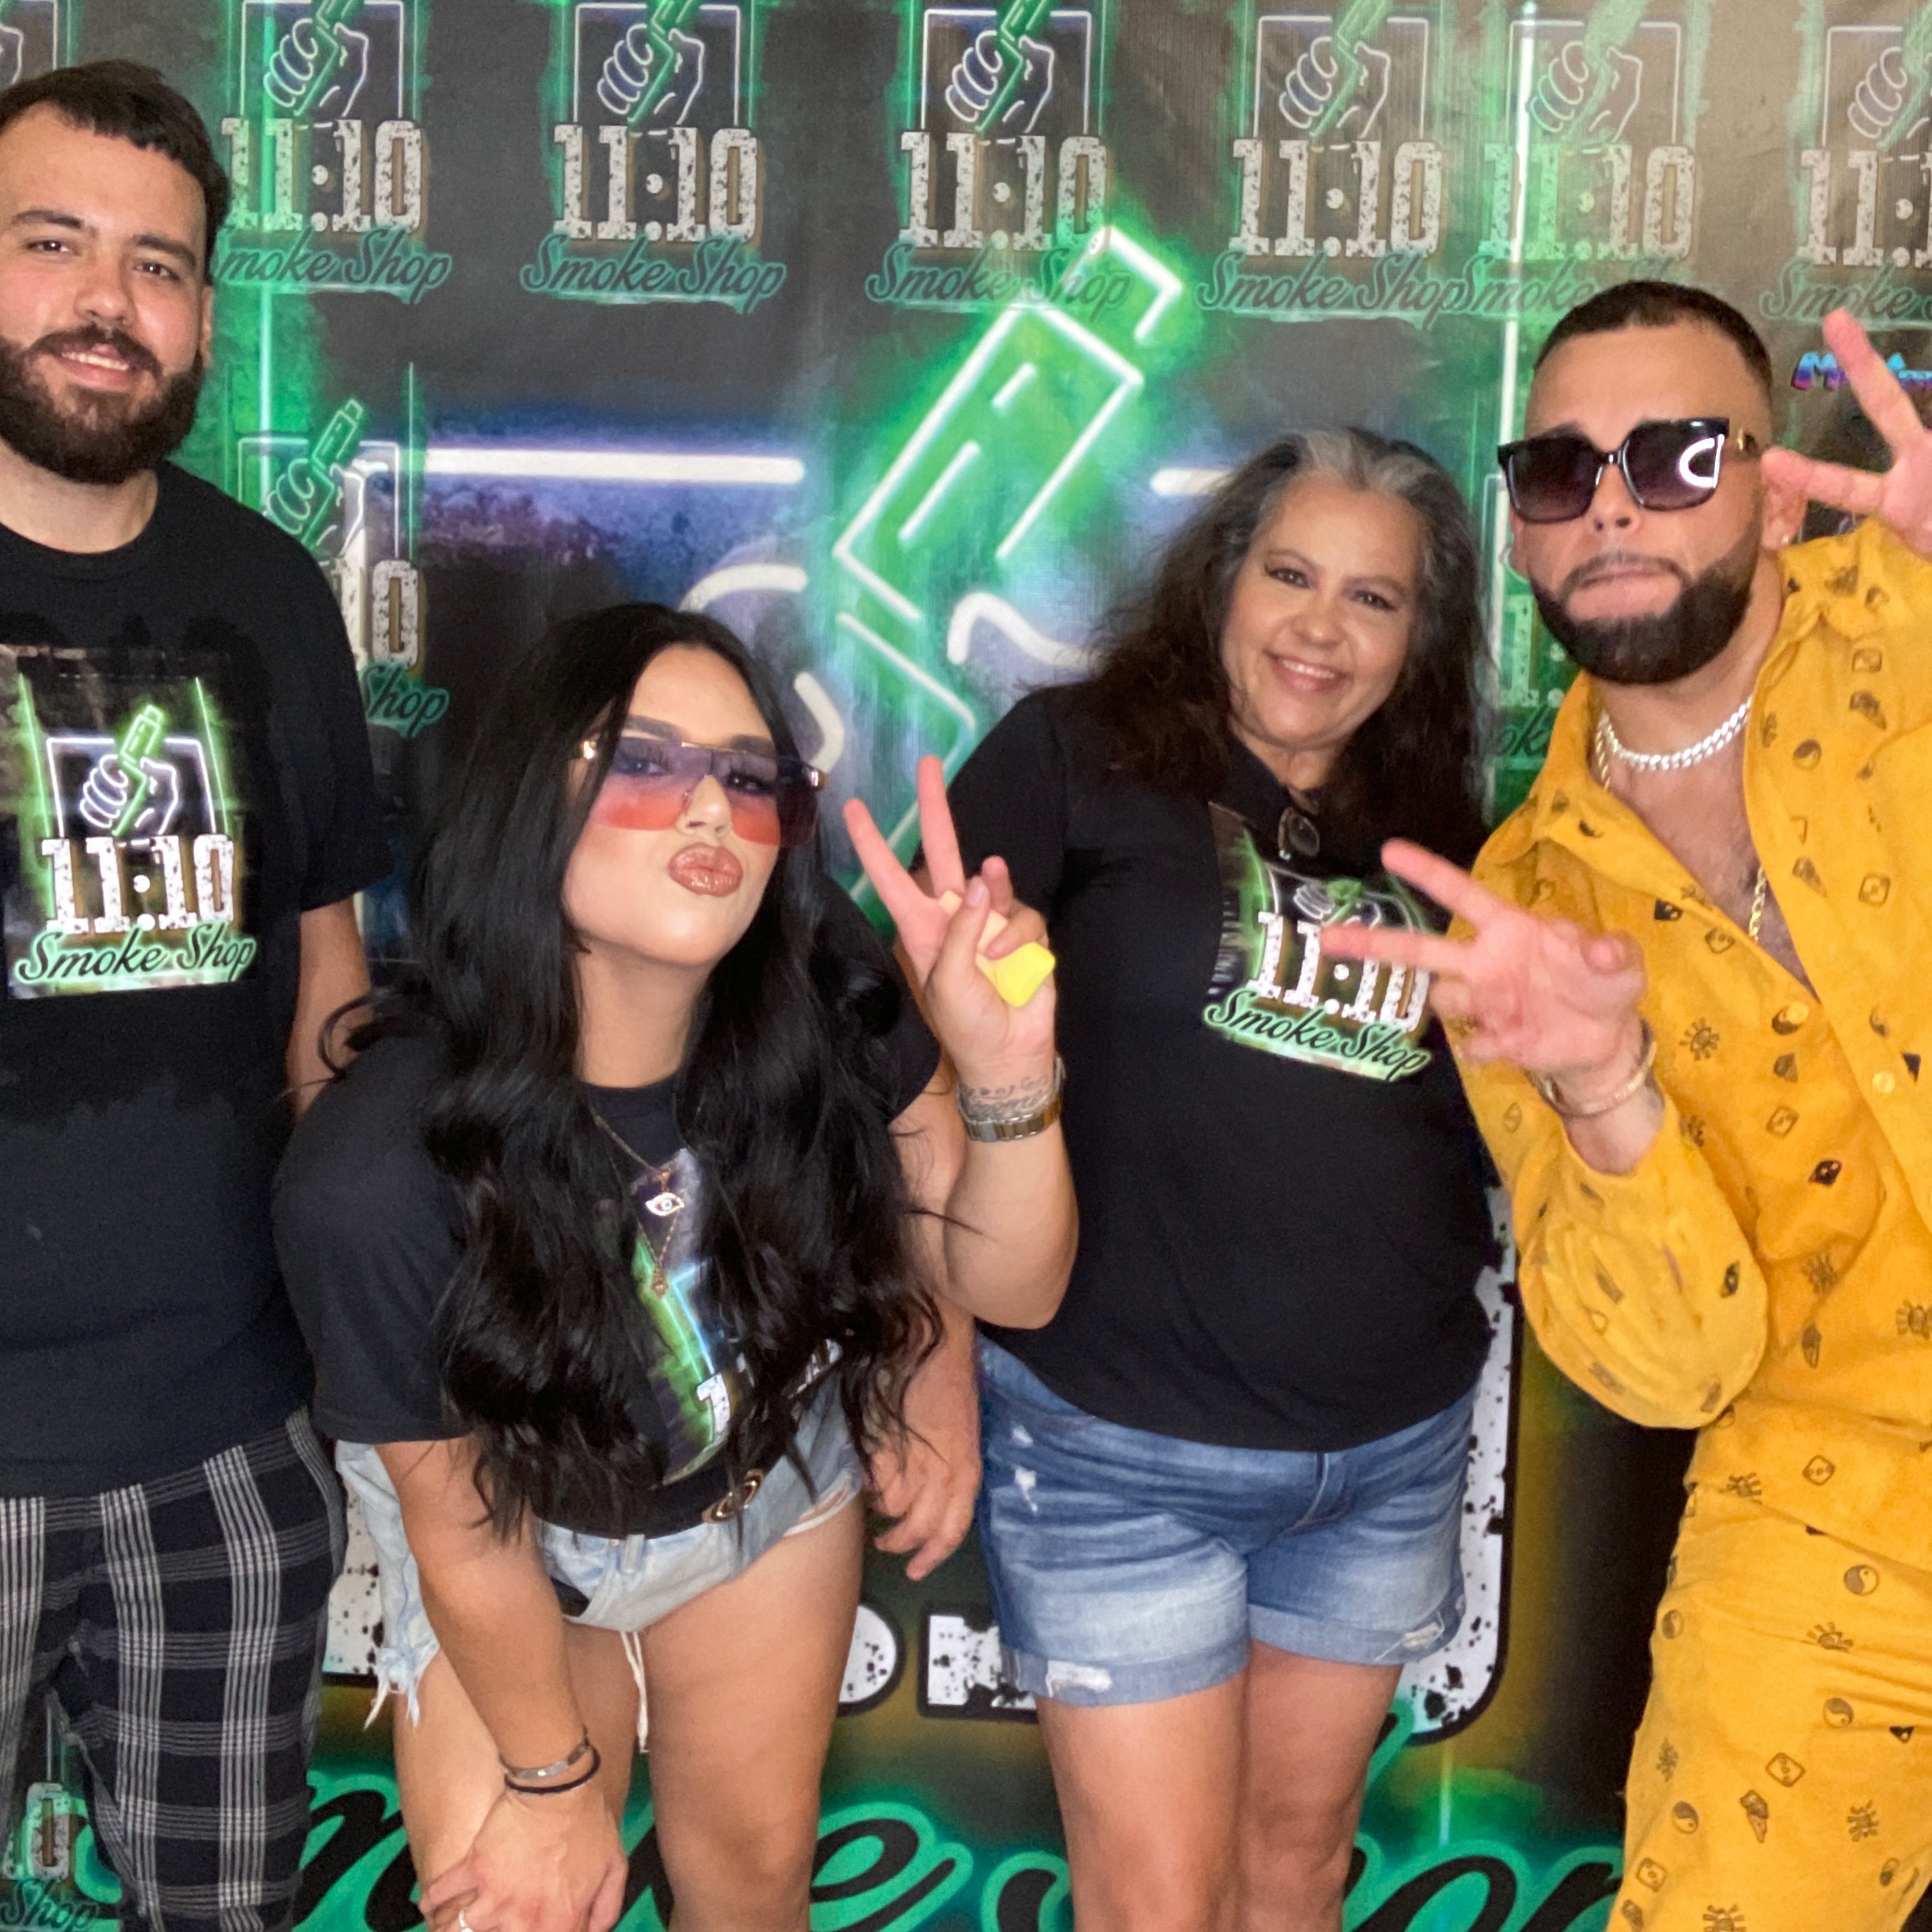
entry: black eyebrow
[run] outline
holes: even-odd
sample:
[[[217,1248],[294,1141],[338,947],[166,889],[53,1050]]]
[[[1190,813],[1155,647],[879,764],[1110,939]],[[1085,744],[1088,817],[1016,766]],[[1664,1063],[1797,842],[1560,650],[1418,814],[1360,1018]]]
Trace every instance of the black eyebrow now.
[[[18,212],[8,225],[44,225],[87,234],[95,232],[91,224],[67,211],[45,208],[27,208]],[[165,235],[144,233],[133,237],[133,245],[173,257],[192,269],[199,267],[199,257],[186,244]]]
[[[186,245],[169,237],[149,234],[141,234],[133,237],[134,246],[171,257],[193,269],[199,269],[201,258],[195,251]]]
[[[1381,573],[1354,573],[1342,572],[1344,585],[1359,587],[1380,586],[1404,596],[1412,594],[1413,586],[1400,579]],[[1313,561],[1291,545],[1279,544],[1270,546],[1265,554],[1270,561],[1285,559],[1310,570],[1319,569]]]
[[[626,731],[637,731],[682,742],[692,742],[684,740],[681,728],[665,721],[634,714],[626,717],[624,726]],[[776,753],[775,743],[769,737],[753,734],[740,734],[722,741],[716,748]]]

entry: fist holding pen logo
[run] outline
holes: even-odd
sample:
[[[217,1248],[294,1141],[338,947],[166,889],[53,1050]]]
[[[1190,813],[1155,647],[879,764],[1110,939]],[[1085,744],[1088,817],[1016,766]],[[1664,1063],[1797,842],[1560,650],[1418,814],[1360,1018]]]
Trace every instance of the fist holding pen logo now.
[[[657,126],[682,125],[686,120],[704,81],[705,48],[702,41],[674,24],[653,20],[632,25],[614,45],[601,71],[596,93],[606,109],[634,127],[647,120]],[[677,18],[684,18],[692,9],[681,6]]]
[[[147,705],[136,714],[118,747],[102,754],[82,785],[78,809],[81,818],[98,831],[117,838],[151,838],[165,834],[179,813],[181,797],[180,776],[172,763],[151,755],[162,747],[166,727],[165,715],[155,706]]]
[[[269,59],[263,79],[264,90],[277,107],[297,120],[335,118],[350,115],[368,79],[370,58],[370,37],[344,24],[359,8],[362,0],[319,0],[310,13],[296,20],[283,36]]]
[[[944,93],[947,106],[958,121],[984,133],[1003,138],[1031,133],[1054,92],[1054,58],[1053,49],[1028,30],[1044,20],[1010,18],[1018,9],[1009,8],[998,27],[979,33],[954,67]]]

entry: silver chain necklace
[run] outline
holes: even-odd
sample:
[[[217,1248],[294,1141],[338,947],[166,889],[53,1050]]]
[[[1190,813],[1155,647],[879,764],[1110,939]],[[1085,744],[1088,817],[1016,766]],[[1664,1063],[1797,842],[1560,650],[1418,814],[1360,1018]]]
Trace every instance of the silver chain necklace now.
[[[1606,710],[1599,713],[1597,732],[1604,748],[1621,762],[1639,770],[1660,772],[1680,771],[1705,761],[1730,743],[1742,731],[1751,710],[1753,699],[1748,696],[1732,714],[1706,737],[1681,750],[1668,753],[1636,752],[1623,746]]]

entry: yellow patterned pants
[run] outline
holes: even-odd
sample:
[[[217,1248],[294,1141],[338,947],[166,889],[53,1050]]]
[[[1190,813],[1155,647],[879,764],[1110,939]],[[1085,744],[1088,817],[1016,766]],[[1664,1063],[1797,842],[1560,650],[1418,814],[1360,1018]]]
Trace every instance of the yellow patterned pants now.
[[[1699,1488],[1687,1511],[1651,1644],[1654,1678],[1629,1773],[1625,1878],[1609,1927],[1620,1932],[1897,1932],[1932,1875],[1932,1572],[1881,1559],[1733,1495]]]

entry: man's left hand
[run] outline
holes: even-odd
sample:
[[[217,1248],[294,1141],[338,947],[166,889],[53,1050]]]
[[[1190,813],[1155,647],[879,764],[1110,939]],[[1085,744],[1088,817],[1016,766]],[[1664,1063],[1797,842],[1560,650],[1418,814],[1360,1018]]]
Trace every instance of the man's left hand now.
[[[1879,430],[1893,454],[1890,468],[1881,473],[1816,460],[1782,447],[1768,450],[1762,460],[1766,481],[1860,517],[1876,516],[1888,524],[1904,543],[1923,556],[1932,558],[1932,436],[1905,389],[1849,311],[1840,309],[1828,314],[1822,325],[1824,339],[1868,418]]]

